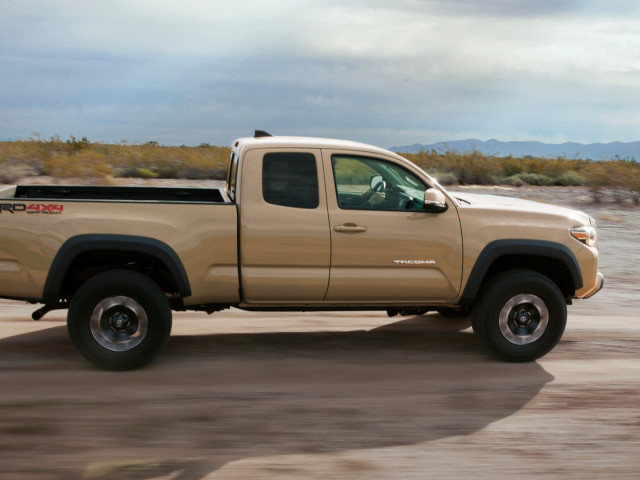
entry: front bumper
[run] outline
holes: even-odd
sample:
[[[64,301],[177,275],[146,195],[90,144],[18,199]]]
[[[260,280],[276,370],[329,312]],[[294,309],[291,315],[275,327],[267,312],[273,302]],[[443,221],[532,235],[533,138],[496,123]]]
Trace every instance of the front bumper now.
[[[585,299],[591,297],[597,293],[603,288],[604,284],[604,275],[600,272],[597,273],[597,274],[595,286],[580,297]]]

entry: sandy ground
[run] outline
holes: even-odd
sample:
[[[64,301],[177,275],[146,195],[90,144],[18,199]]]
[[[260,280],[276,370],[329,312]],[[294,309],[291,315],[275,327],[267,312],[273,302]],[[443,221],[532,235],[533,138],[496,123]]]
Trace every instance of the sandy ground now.
[[[82,360],[67,339],[64,314],[54,312],[37,323],[27,318],[32,308],[5,302],[0,323],[0,479],[304,479],[337,478],[364,479],[451,478],[640,478],[640,446],[640,328],[637,318],[571,315],[563,341],[545,358],[530,364],[503,364],[488,356],[475,341],[464,320],[446,320],[435,314],[391,320],[381,313],[257,314],[234,310],[208,317],[198,314],[176,314],[173,334],[165,351],[153,364],[139,371],[114,373],[97,370]]]
[[[542,360],[524,365],[495,362],[476,342],[465,320],[446,320],[435,314],[390,319],[383,313],[261,314],[232,310],[208,316],[204,314],[175,313],[173,334],[165,351],[150,366],[134,372],[103,372],[92,367],[76,353],[66,335],[65,312],[53,312],[37,323],[29,319],[35,307],[7,301],[0,302],[0,479],[183,479],[421,479],[425,478],[542,479],[640,478],[640,329],[635,264],[639,256],[633,238],[638,210],[594,206],[589,212],[599,220],[607,287],[595,297],[572,305],[565,335],[559,345]]]

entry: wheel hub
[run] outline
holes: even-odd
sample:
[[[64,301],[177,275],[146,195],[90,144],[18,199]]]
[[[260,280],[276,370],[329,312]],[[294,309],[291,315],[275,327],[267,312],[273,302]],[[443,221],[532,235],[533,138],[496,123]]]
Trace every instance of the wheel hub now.
[[[520,309],[516,314],[516,321],[519,326],[523,327],[529,324],[532,320],[532,314],[530,310],[528,309]]]
[[[131,322],[127,314],[122,312],[119,312],[113,315],[112,315],[109,321],[112,327],[116,331],[121,331],[119,332],[125,331],[129,326]]]
[[[142,306],[134,299],[123,296],[105,298],[96,305],[90,319],[91,332],[95,340],[101,345],[109,350],[118,352],[127,351],[139,345],[147,335],[148,327],[148,321],[146,313]]]
[[[499,328],[504,337],[510,342],[517,345],[524,345],[532,343],[539,339],[544,333],[548,324],[549,317],[548,310],[543,300],[535,295],[531,294],[520,294],[511,298],[503,307],[500,312],[499,319]]]

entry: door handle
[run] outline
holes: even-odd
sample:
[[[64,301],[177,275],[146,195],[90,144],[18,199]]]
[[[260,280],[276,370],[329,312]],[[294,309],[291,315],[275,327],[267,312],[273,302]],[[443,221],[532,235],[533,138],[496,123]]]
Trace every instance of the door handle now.
[[[348,224],[338,225],[334,226],[334,230],[337,232],[348,233],[353,233],[366,232],[368,229],[364,226],[357,225],[352,223],[346,223]]]

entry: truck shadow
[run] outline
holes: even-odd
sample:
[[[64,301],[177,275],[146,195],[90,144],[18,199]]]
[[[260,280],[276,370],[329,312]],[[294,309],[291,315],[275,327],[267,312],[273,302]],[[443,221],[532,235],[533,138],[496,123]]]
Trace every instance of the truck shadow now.
[[[87,365],[69,344],[64,326],[0,340],[1,380],[7,393],[0,406],[0,425],[11,425],[0,433],[0,447],[12,445],[12,458],[3,460],[8,472],[60,471],[60,478],[141,479],[160,477],[199,480],[229,462],[258,456],[334,452],[422,443],[454,435],[468,435],[514,413],[530,402],[553,377],[537,364],[502,364],[489,357],[476,343],[470,331],[459,331],[465,324],[428,316],[403,319],[370,331],[185,335],[172,337],[164,353],[149,367],[132,372],[104,372]]]

